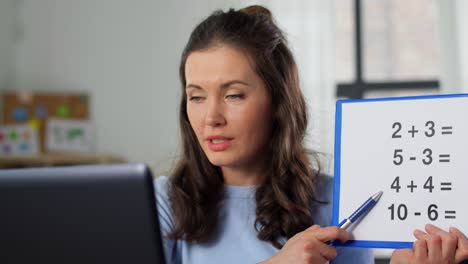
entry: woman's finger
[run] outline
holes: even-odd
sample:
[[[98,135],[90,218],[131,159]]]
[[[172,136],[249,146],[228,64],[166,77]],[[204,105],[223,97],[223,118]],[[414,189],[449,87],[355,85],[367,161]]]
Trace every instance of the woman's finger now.
[[[312,246],[310,250],[316,251],[319,252],[320,255],[328,261],[329,261],[336,258],[337,257],[337,253],[336,248],[335,248],[324,243],[319,241],[315,241],[317,242]]]
[[[338,239],[342,242],[346,242],[350,238],[350,234],[346,231],[345,230],[335,226],[331,226],[329,227],[324,227],[317,231],[317,230],[313,232],[313,236],[317,239],[323,242],[330,241]]]
[[[454,234],[457,238],[457,247],[455,255],[455,261],[456,263],[460,263],[465,260],[468,260],[468,240],[466,236],[458,229],[454,227],[450,227],[449,229],[449,233]]]
[[[442,255],[445,260],[447,260],[454,261],[457,247],[457,243],[458,239],[455,235],[445,231],[442,230],[438,232],[438,233],[441,238],[442,242]]]
[[[424,232],[424,231],[417,229],[416,228],[413,232],[413,235],[418,239],[424,239],[424,237],[427,233]]]
[[[427,261],[428,257],[428,248],[427,243],[425,239],[419,239],[415,241],[413,245],[414,256],[416,261],[420,263],[423,263]]]
[[[428,224],[424,227],[428,234],[434,235],[438,235],[441,239],[441,252],[443,259],[448,260],[449,258],[452,262],[453,260],[455,255],[455,251],[457,247],[457,237],[453,234],[449,233],[438,227],[431,224]]]
[[[449,232],[455,234],[459,240],[468,240],[468,238],[458,229],[454,227],[450,227],[449,230]]]
[[[431,224],[426,224],[425,227],[426,232],[429,234],[438,234],[436,233],[443,231],[441,232],[445,232],[444,230],[438,227]]]
[[[410,259],[413,257],[414,253],[412,249],[397,249],[393,251],[390,261],[390,264],[408,264]]]
[[[429,260],[434,261],[441,261],[442,259],[442,241],[440,236],[436,234],[432,235],[428,234],[425,239],[427,246],[428,256]]]

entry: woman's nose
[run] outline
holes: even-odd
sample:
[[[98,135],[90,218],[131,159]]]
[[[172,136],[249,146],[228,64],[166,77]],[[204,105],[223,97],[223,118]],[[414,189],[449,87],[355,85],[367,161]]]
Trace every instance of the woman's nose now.
[[[205,120],[205,124],[209,126],[217,126],[224,125],[226,122],[223,111],[224,113],[223,107],[221,102],[217,102],[216,100],[210,100],[212,101],[208,103],[208,108],[206,114]]]

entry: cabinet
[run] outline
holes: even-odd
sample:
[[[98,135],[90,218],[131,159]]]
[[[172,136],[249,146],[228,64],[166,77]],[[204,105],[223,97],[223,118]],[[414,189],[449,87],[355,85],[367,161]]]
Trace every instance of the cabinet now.
[[[123,163],[127,161],[123,158],[118,156],[107,154],[81,154],[59,153],[47,153],[36,156],[14,157],[0,157],[0,169],[13,168],[39,167],[52,166],[66,166],[73,165],[96,164]]]

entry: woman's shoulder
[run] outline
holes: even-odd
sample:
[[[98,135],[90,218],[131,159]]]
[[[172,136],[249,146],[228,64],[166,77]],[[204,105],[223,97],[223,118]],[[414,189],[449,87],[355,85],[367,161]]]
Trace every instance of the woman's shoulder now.
[[[320,174],[316,176],[315,181],[315,189],[316,199],[320,201],[327,202],[332,202],[333,192],[333,177],[329,175],[325,174]]]
[[[158,186],[162,186],[168,184],[169,182],[169,176],[161,175],[162,176],[157,176],[154,180],[155,184],[158,184]]]
[[[173,212],[169,198],[169,194],[170,178],[166,176],[158,176],[154,181],[154,186],[156,202],[161,228],[163,234],[167,234],[173,226],[174,221],[173,216]]]
[[[172,218],[172,209],[170,205],[169,194],[169,189],[170,181],[169,177],[165,176],[158,176],[154,181],[154,188],[156,199],[156,204],[157,204],[160,216],[162,216],[168,218]]]
[[[160,176],[154,179],[154,188],[157,196],[164,194],[164,196],[167,196],[169,187],[169,177],[167,176]]]
[[[330,175],[319,174],[315,179],[315,198],[311,208],[312,212],[313,218],[314,223],[323,226],[328,226],[332,224],[332,216],[333,194],[333,179]]]

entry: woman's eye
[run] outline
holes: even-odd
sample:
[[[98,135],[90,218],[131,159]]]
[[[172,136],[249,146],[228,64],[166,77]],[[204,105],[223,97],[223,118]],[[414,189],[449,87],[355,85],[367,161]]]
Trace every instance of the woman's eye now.
[[[195,102],[201,102],[203,99],[203,97],[199,96],[190,96],[189,100]]]
[[[245,97],[241,94],[230,94],[232,95],[228,95],[227,94],[226,99],[233,100],[237,100],[242,99]]]

